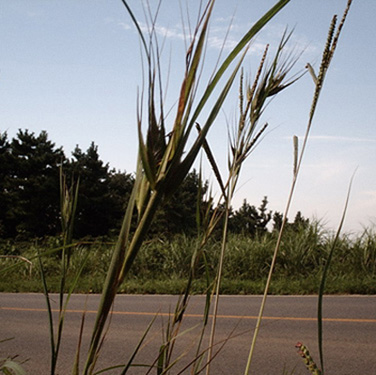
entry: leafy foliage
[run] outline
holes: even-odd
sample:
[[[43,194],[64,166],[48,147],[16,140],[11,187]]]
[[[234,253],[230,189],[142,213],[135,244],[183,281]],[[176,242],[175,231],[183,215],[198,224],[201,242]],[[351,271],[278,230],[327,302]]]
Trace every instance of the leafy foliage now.
[[[59,180],[58,169],[65,157],[61,148],[56,149],[54,144],[48,138],[47,133],[43,131],[37,136],[27,131],[19,130],[17,137],[11,141],[7,150],[3,156],[7,159],[6,168],[2,174],[5,175],[2,193],[5,198],[4,223],[5,231],[8,236],[41,236],[56,233],[59,223],[58,219],[59,213]]]
[[[0,236],[6,238],[16,238],[23,239],[55,235],[60,232],[59,184],[60,174],[59,170],[62,165],[71,181],[80,179],[79,202],[75,233],[76,237],[105,235],[112,229],[118,228],[133,185],[133,175],[112,170],[100,160],[97,147],[93,142],[85,153],[77,146],[73,153],[71,161],[67,159],[62,148],[56,148],[54,143],[48,139],[48,133],[43,131],[37,136],[27,130],[19,130],[17,136],[9,142],[6,132],[0,136]]]
[[[267,231],[267,225],[271,219],[272,215],[271,211],[267,211],[267,203],[268,205],[267,197],[264,197],[261,204],[259,208],[249,204],[245,199],[242,205],[235,213],[232,218],[230,222],[230,229],[235,233],[241,233],[249,235],[253,237],[257,234],[263,233]]]
[[[317,293],[322,270],[334,241],[332,233],[323,227],[320,222],[313,221],[307,227],[296,230],[292,227],[287,227],[274,274],[276,284],[272,289],[272,293],[302,294]],[[196,237],[180,234],[176,234],[163,239],[154,238],[145,242],[132,268],[128,279],[121,287],[121,292],[144,293],[180,293],[183,288],[197,243]],[[376,231],[369,228],[356,235],[342,235],[338,242],[332,261],[327,286],[327,293],[357,293],[364,294],[375,293],[376,257]],[[221,289],[222,293],[260,293],[263,289],[263,284],[267,276],[273,249],[277,237],[277,232],[268,232],[253,238],[247,235],[230,233],[228,241],[228,250],[225,257],[224,280]],[[88,292],[100,292],[114,244],[103,238],[98,238],[91,243],[82,244],[73,249],[68,274],[69,281],[80,268],[84,259],[88,256],[77,291]],[[41,287],[35,261],[31,276],[30,269],[26,263],[18,261],[21,265],[16,269],[7,272],[0,282],[0,291],[40,291]],[[219,243],[215,238],[211,238],[205,246],[205,254],[208,264],[207,270],[202,258],[196,269],[194,287],[195,292],[202,293],[206,290],[205,271],[209,272],[211,278],[215,277],[215,266],[218,261]],[[36,256],[36,246],[43,250],[57,247],[57,238],[47,238],[37,243],[6,241],[0,242],[0,254],[14,254],[14,248],[28,260]],[[58,291],[60,286],[55,275],[59,274],[60,259],[54,256],[45,256],[43,262],[52,291]],[[17,261],[17,259],[1,259],[0,269]],[[257,290],[251,288],[258,284]]]
[[[0,136],[0,160],[2,167],[0,171],[0,237],[11,238],[26,239],[60,234],[59,179],[59,170],[62,165],[68,182],[80,180],[77,213],[74,231],[74,238],[95,237],[116,233],[120,228],[122,218],[130,197],[135,180],[133,175],[112,169],[101,160],[97,146],[93,142],[85,152],[77,145],[70,159],[66,158],[62,148],[56,148],[54,143],[48,139],[47,132],[43,131],[37,136],[27,130],[20,130],[15,139],[9,141],[6,132]],[[197,206],[202,216],[208,207],[214,208],[211,203],[204,200],[208,182],[202,181],[198,173],[193,169],[184,179],[179,189],[172,194],[157,211],[150,233],[151,236],[169,236],[180,233],[194,236],[197,232]],[[267,230],[267,226],[271,219],[272,212],[267,209],[267,197],[264,197],[259,209],[245,201],[237,211],[231,210],[229,229],[231,232],[247,234],[252,237]]]
[[[199,190],[204,194],[207,188],[207,182],[202,186],[197,172],[194,170],[190,173],[189,173],[182,183],[180,188],[173,194],[157,212],[153,226],[151,229],[151,234],[157,234],[170,235],[178,233],[192,234],[196,234],[197,225],[196,221],[197,203],[203,210],[206,204],[206,203],[199,194]]]
[[[110,190],[109,192],[110,181],[109,166],[99,159],[98,148],[93,142],[85,153],[77,146],[72,154],[74,158],[70,163],[68,170],[75,176],[80,179],[80,184],[76,224],[75,229],[77,238],[89,235],[93,236],[106,234],[111,226],[111,206],[109,203]]]

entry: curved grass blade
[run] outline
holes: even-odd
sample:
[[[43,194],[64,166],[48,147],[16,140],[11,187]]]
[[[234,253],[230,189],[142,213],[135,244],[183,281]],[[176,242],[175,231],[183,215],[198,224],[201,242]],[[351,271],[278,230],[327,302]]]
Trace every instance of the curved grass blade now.
[[[134,196],[133,201],[128,207],[104,286],[91,341],[87,360],[85,365],[84,374],[92,372],[94,362],[97,354],[97,350],[106,320],[116,294],[118,287],[128,272],[150,226],[155,213],[165,195],[171,190],[177,189],[184,178],[197,155],[207,133],[213,123],[228,92],[239,67],[239,63],[233,72],[212,109],[201,134],[191,150],[187,152],[187,156],[181,165],[180,161],[191,129],[201,111],[230,64],[241,51],[245,49],[249,41],[289,0],[281,0],[263,17],[253,26],[225,61],[207,88],[192,117],[190,116],[192,100],[194,96],[197,70],[202,58],[204,43],[207,38],[208,23],[215,0],[210,0],[198,27],[201,29],[199,39],[194,43],[195,49],[187,52],[188,62],[187,73],[182,85],[178,107],[178,111],[171,138],[168,144],[161,161],[161,165],[156,175],[153,174],[153,166],[149,166],[148,153],[148,144],[144,145],[143,140],[140,138],[140,154],[145,172],[153,190],[147,200],[145,209],[129,244],[128,245],[129,227],[127,223],[131,218],[138,191],[133,191]],[[152,46],[153,36],[152,34],[149,47],[145,44],[145,39],[141,36],[148,59],[149,71],[149,79],[153,82],[153,78],[150,74],[153,70],[153,62],[150,55]],[[142,34],[141,29],[134,15],[130,12],[132,20],[138,28],[138,32]],[[142,172],[137,174],[136,180],[141,180]],[[122,1],[129,12],[130,10],[126,1]],[[190,117],[190,121],[187,132],[186,126]],[[139,132],[141,126],[138,122]],[[131,213],[129,217],[129,208]]]
[[[346,200],[342,215],[341,220],[339,225],[334,239],[332,243],[326,263],[324,267],[319,289],[318,298],[318,308],[317,312],[318,328],[318,344],[320,360],[321,371],[324,375],[324,364],[323,341],[322,309],[323,305],[323,297],[329,269],[332,259],[344,222],[348,206],[350,196],[351,188],[354,176],[351,179],[348,189]]]
[[[26,372],[20,364],[11,359],[5,359],[0,365],[0,372],[4,373],[6,375],[26,375]]]
[[[143,137],[141,129],[141,121],[138,121],[138,130],[139,148],[139,152],[142,163],[143,169],[152,189],[156,188],[155,187],[156,182],[155,175],[155,166],[153,169],[153,167],[148,154],[148,150],[143,140]]]
[[[45,271],[43,265],[40,254],[39,253],[39,249],[37,249],[38,253],[38,258],[41,272],[41,276],[43,288],[43,293],[46,301],[47,307],[48,318],[49,328],[50,338],[49,336],[50,341],[51,357],[51,375],[53,375],[55,370],[56,364],[56,349],[54,337],[54,328],[52,312],[47,283]]]
[[[128,370],[132,365],[134,360],[144,341],[151,328],[154,323],[155,319],[156,319],[157,315],[155,315],[149,324],[143,335],[137,345],[128,362],[124,367],[124,368],[120,374],[121,375],[125,375]]]
[[[79,375],[79,366],[81,349],[82,341],[86,315],[87,305],[87,299],[86,297],[85,306],[85,307],[82,313],[79,335],[78,336],[78,342],[76,351],[74,365],[73,363],[72,375]]]
[[[229,54],[217,71],[213,78],[208,85],[204,92],[189,121],[189,123],[183,137],[179,141],[176,145],[176,153],[182,156],[184,148],[188,141],[189,136],[194,125],[197,121],[198,117],[224,74],[228,69],[230,65],[235,59],[247,46],[256,35],[270,20],[290,2],[290,0],[280,0],[277,4],[268,11],[264,16],[260,18],[244,36],[234,49]],[[208,120],[202,131],[202,136],[205,137],[213,121]],[[189,169],[192,163],[186,158]],[[203,141],[199,141],[198,148],[201,147]],[[197,149],[195,153],[197,156]]]
[[[295,191],[298,176],[302,163],[303,158],[308,141],[311,128],[313,123],[313,119],[316,112],[318,101],[329,65],[335,51],[336,44],[332,44],[336,21],[336,16],[334,16],[330,25],[327,39],[317,80],[313,97],[304,139],[297,163],[285,209],[282,222],[269,271],[268,277],[266,283],[257,321],[245,370],[245,375],[249,375],[252,358],[255,347],[258,334],[262,319],[266,301],[277,257],[280,247],[284,230],[287,223],[287,218]],[[352,0],[349,0],[342,19],[341,25],[336,34],[336,40],[338,40],[339,34],[345,21],[348,10],[351,4]]]
[[[144,50],[148,58],[148,61],[150,61],[150,56],[148,47],[142,31],[137,20],[128,3],[126,0],[122,0],[122,1],[128,12],[136,28],[140,38],[141,38],[142,44],[144,48]]]
[[[190,149],[187,155],[182,162],[178,165],[176,167],[171,174],[171,180],[173,176],[175,181],[181,182],[184,178],[192,166],[206,138],[206,136],[211,126],[214,122],[231,88],[235,78],[240,68],[242,62],[245,56],[245,51],[242,57],[233,71],[231,75],[227,81],[216,102],[213,106],[207,119],[205,124],[201,130],[196,140]],[[167,195],[169,191],[167,188]],[[168,178],[167,183],[168,185]]]
[[[74,291],[77,285],[89,257],[89,252],[88,252],[85,257],[79,269],[76,274],[74,279],[71,284],[66,297],[63,307],[60,309],[59,314],[59,320],[58,327],[56,344],[56,348],[55,350],[57,354],[58,354],[60,347],[62,336],[63,326],[65,318],[66,313],[70,299],[70,298]]]
[[[189,133],[191,128],[193,127],[197,120],[199,113],[201,112],[207,101],[223,75],[227,70],[229,66],[234,60],[264,26],[290,2],[290,0],[281,0],[274,6],[257,21],[253,26],[244,36],[236,46],[229,54],[218,70],[206,89],[190,121],[188,128],[187,133]]]
[[[137,195],[142,176],[139,172],[141,168],[141,161],[138,159],[138,171],[131,195],[123,221],[122,226],[117,243],[115,247],[110,266],[107,273],[99,306],[97,312],[96,320],[94,326],[89,351],[84,370],[84,374],[88,374],[95,358],[99,343],[105,324],[108,315],[117,291],[119,274],[122,270],[119,270],[119,264],[122,264],[124,259],[124,249],[126,248],[129,236],[133,212],[136,204]]]

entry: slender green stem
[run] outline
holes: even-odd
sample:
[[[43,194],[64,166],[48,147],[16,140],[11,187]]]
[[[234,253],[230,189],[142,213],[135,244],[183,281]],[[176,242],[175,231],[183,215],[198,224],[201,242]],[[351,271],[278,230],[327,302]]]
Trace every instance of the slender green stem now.
[[[206,370],[206,374],[209,375],[210,373],[210,366],[213,355],[214,340],[216,327],[216,323],[218,311],[220,287],[222,278],[224,258],[227,244],[228,232],[229,212],[230,208],[230,204],[228,200],[226,200],[225,216],[225,220],[223,228],[221,250],[219,263],[217,275],[214,306],[213,309],[213,313],[211,329],[208,351],[208,358]]]
[[[121,233],[119,240],[116,246],[110,267],[107,275],[98,309],[89,351],[84,370],[84,375],[91,374],[99,346],[105,325],[119,287],[130,268],[141,246],[146,233],[149,228],[157,208],[162,198],[161,194],[155,191],[152,195],[142,218],[138,225],[131,242],[126,250],[127,243],[123,240],[126,233]],[[123,225],[122,232],[126,230],[125,225]],[[124,259],[125,250],[126,254]]]
[[[254,350],[256,346],[256,342],[261,324],[262,319],[269,289],[271,281],[272,275],[273,274],[278,252],[281,244],[282,236],[285,226],[287,222],[287,216],[291,204],[297,176],[297,173],[296,173],[293,180],[292,187],[290,191],[289,197],[282,223],[279,233],[276,245],[271,264],[269,271],[267,281],[264,290],[264,292],[257,320],[253,337],[249,353],[245,370],[245,375],[248,375],[250,372],[251,361],[252,361]]]
[[[350,182],[346,199],[340,223],[337,230],[335,237],[331,245],[331,247],[323,272],[320,284],[318,296],[318,306],[317,310],[318,328],[318,344],[320,360],[320,363],[322,375],[324,375],[324,365],[323,342],[323,334],[322,317],[323,297],[328,273],[334,251],[336,248],[339,238],[344,222],[346,214],[349,201],[352,183],[354,176],[353,174]]]
[[[48,290],[45,272],[44,269],[42,262],[41,256],[39,252],[39,249],[37,249],[38,253],[38,258],[41,271],[41,275],[43,287],[44,295],[46,300],[48,316],[50,336],[51,354],[51,375],[55,375],[56,361],[55,345],[54,334],[54,329],[52,311]]]
[[[260,327],[272,277],[283,234],[296,185],[297,180],[311,129],[319,98],[323,85],[326,73],[328,69],[335,50],[336,44],[342,27],[347,15],[349,8],[351,4],[351,0],[349,0],[338,30],[335,37],[335,43],[333,43],[333,37],[337,18],[334,16],[330,25],[327,39],[323,54],[319,72],[317,79],[314,79],[315,87],[310,113],[302,148],[298,162],[294,161],[294,173],[289,195],[287,202],[281,227],[275,248],[265,288],[253,337],[245,371],[245,375],[250,374],[250,367]]]

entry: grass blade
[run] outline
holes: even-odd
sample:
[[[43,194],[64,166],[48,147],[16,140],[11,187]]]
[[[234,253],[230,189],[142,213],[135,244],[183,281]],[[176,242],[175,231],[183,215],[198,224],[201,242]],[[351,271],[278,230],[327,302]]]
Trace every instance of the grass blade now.
[[[322,89],[326,73],[327,72],[336,47],[332,42],[335,29],[336,19],[334,15],[331,25],[330,24],[328,35],[321,62],[319,74],[317,78],[307,125],[303,143],[298,160],[294,169],[293,181],[292,182],[283,217],[282,223],[275,248],[263,296],[255,329],[249,354],[245,371],[245,375],[250,374],[250,367],[255,347],[258,334],[262,319],[268,293],[277,257],[280,247],[284,230],[287,223],[287,218],[294,194],[298,176],[301,166],[313,121],[314,115],[316,111],[319,97]],[[351,0],[349,0],[343,17],[341,23],[343,25],[349,8],[351,4]],[[340,28],[336,35],[338,40],[340,30]]]
[[[119,272],[120,274],[119,264],[122,264],[124,259],[124,252],[127,245],[131,224],[133,212],[136,203],[136,199],[141,179],[141,174],[138,172],[124,218],[121,230],[119,236],[112,258],[111,263],[106,275],[106,279],[104,284],[100,302],[98,309],[91,340],[90,347],[84,370],[84,374],[90,373],[91,369],[105,324],[106,320],[111,308],[115,296],[117,291]],[[138,171],[140,170],[142,161],[138,160]]]
[[[131,366],[133,362],[145,339],[156,319],[157,315],[155,315],[149,324],[143,335],[137,345],[128,362],[125,366],[123,370],[120,374],[121,375],[125,375],[128,370]]]
[[[191,119],[190,124],[188,128],[188,133],[196,122],[199,114],[202,110],[210,96],[225,72],[233,61],[265,25],[288,4],[291,0],[281,0],[274,6],[257,21],[253,26],[244,36],[232,51],[231,51],[214,76],[212,80],[206,89]]]
[[[318,319],[318,344],[321,370],[323,375],[325,374],[324,369],[324,364],[323,341],[323,327],[322,323],[323,315],[322,317],[323,297],[329,269],[332,259],[344,222],[348,206],[350,195],[352,183],[354,176],[351,179],[348,189],[346,200],[342,215],[341,220],[339,225],[334,239],[331,246],[327,260],[325,264],[320,284],[318,296],[317,321]]]
[[[51,356],[51,375],[53,375],[55,371],[56,363],[55,347],[54,330],[54,326],[52,312],[51,304],[50,302],[48,288],[47,284],[45,271],[43,266],[41,257],[39,253],[39,248],[38,250],[38,258],[40,267],[42,283],[43,287],[43,293],[46,301],[48,317],[49,329],[50,336]]]

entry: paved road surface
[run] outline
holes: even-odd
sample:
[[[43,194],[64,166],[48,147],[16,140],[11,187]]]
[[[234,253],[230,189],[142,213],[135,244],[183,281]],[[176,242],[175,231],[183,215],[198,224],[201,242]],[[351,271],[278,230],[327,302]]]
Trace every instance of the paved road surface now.
[[[326,375],[376,375],[376,296],[329,296],[324,298],[324,330]],[[316,312],[317,298],[312,296],[295,297],[287,296],[269,296],[252,367],[252,375],[282,375],[284,366],[290,373],[295,369],[294,375],[308,374],[300,358],[296,352],[295,345],[299,340],[308,346],[313,357],[318,360]],[[137,363],[151,363],[157,355],[161,339],[161,327],[166,324],[169,312],[174,310],[176,297],[155,295],[149,296],[122,295],[117,298],[110,329],[98,368],[116,363],[125,363],[138,340],[156,312],[160,313],[150,333],[148,343],[142,350],[137,358]],[[18,354],[21,359],[29,359],[24,366],[28,374],[49,375],[49,345],[47,321],[44,298],[39,294],[0,294],[0,339],[15,337],[10,341],[0,343],[0,358],[9,355]],[[212,374],[243,374],[261,297],[257,296],[221,296],[216,341],[225,340],[233,330],[236,337],[228,341],[221,353],[215,360],[212,367]],[[97,295],[74,295],[69,307],[58,369],[59,375],[69,374],[76,346],[82,311],[86,307],[87,313],[83,352],[85,350],[96,307],[99,299]],[[202,296],[192,298],[183,329],[199,325],[204,301]],[[177,351],[189,350],[197,339],[198,329],[192,329],[178,342]],[[185,360],[171,373],[176,375],[192,354],[192,349]],[[135,368],[128,374],[137,375],[146,373],[145,369]],[[52,295],[52,306],[57,309],[57,295]],[[113,371],[106,374],[119,374]]]

